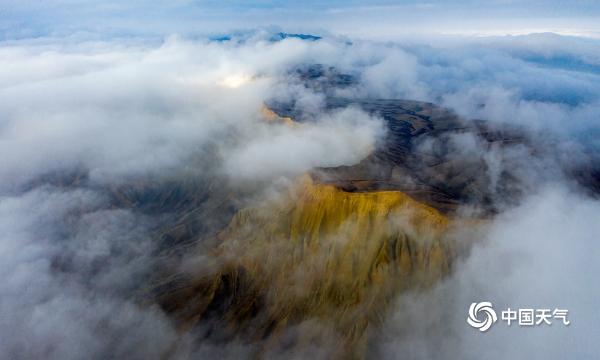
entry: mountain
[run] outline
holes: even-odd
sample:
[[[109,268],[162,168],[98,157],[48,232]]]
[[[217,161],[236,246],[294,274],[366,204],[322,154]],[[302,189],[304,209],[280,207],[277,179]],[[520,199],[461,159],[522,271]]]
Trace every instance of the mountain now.
[[[256,208],[248,208],[238,211],[227,227],[217,235],[219,242],[213,253],[215,261],[210,272],[197,277],[179,278],[157,290],[156,295],[160,304],[186,328],[203,327],[211,336],[225,341],[239,337],[264,342],[257,354],[266,354],[280,347],[301,351],[311,344],[318,346],[325,338],[335,358],[363,358],[370,334],[376,331],[395,295],[404,290],[430,286],[450,272],[455,256],[455,247],[449,235],[452,221],[436,210],[398,191],[347,192],[332,185],[315,183],[307,174],[296,182],[287,196],[269,201]],[[302,327],[307,322],[316,322],[318,326]]]
[[[256,36],[264,36],[267,40],[271,42],[275,42],[290,38],[298,39],[305,41],[317,41],[322,39],[322,37],[316,35],[297,33],[275,32],[267,30],[268,31],[249,31],[239,32],[231,34],[221,35],[210,37],[211,41],[221,42],[225,42],[235,40],[240,41],[244,41],[251,37]]]

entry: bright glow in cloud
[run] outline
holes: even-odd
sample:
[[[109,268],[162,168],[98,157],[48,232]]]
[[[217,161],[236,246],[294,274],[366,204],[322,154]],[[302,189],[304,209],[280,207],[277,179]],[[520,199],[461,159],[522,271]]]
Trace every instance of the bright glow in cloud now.
[[[246,84],[253,79],[252,78],[251,76],[246,74],[231,74],[233,75],[228,75],[218,81],[218,84],[224,86],[231,88],[237,88],[242,86]]]

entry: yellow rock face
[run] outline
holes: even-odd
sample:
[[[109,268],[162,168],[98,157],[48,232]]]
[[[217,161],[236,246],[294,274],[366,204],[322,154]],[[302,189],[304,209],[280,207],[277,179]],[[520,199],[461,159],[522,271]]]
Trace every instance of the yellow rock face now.
[[[286,339],[286,348],[302,348],[327,341],[333,356],[343,358],[361,357],[365,354],[369,331],[380,323],[393,296],[406,289],[430,286],[448,272],[454,256],[452,248],[443,235],[450,226],[449,220],[434,209],[415,201],[403,193],[394,191],[354,193],[344,192],[330,185],[315,184],[308,175],[300,179],[290,193],[261,206],[240,211],[219,237],[222,242],[215,255],[221,260],[215,273],[198,280],[189,290],[183,302],[186,308],[185,323],[192,325],[217,302],[223,302],[223,293],[229,291],[227,306],[219,313],[233,329],[250,326],[255,337],[268,340],[265,352],[281,346],[282,339]]]
[[[266,121],[270,123],[281,123],[291,127],[297,127],[298,123],[294,121],[291,117],[284,117],[280,116],[274,112],[274,111],[269,108],[265,106],[264,105],[261,109],[261,114]]]

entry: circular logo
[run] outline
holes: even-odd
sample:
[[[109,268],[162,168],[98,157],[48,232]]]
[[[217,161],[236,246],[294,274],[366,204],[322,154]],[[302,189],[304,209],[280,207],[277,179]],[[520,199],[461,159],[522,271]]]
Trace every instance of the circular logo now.
[[[469,308],[469,312],[467,320],[468,324],[482,332],[487,331],[497,320],[497,316],[495,311],[493,310],[491,302],[481,302],[479,303],[472,303]]]

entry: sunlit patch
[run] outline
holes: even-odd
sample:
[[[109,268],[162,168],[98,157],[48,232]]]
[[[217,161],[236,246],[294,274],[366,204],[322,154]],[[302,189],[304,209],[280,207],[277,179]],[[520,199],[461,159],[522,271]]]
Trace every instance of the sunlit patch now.
[[[231,88],[238,88],[248,83],[253,78],[249,75],[247,74],[231,74],[219,80],[217,83],[219,85]]]

